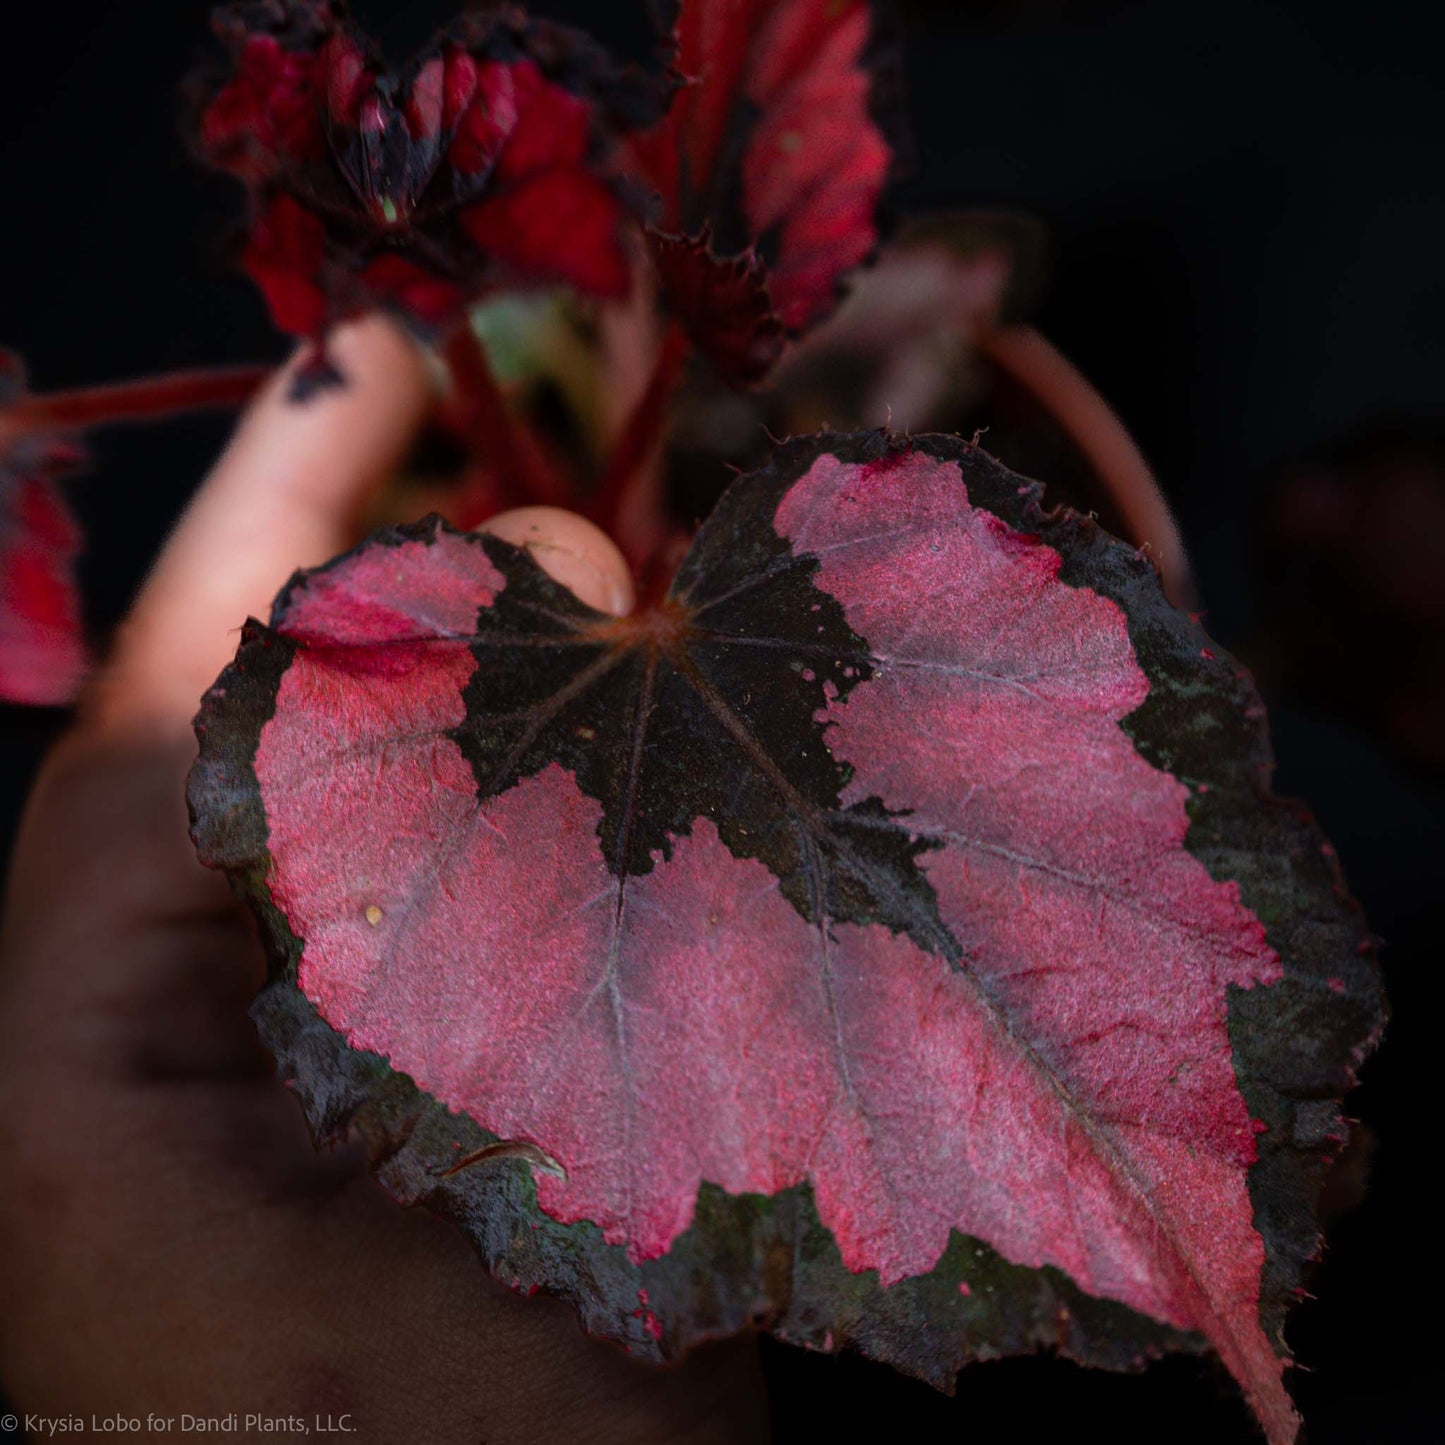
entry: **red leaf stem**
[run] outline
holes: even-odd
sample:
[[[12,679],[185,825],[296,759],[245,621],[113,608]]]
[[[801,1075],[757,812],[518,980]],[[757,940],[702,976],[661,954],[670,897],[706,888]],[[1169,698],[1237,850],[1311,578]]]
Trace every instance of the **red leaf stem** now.
[[[72,432],[125,422],[153,420],[196,410],[240,407],[250,400],[274,370],[266,366],[243,366],[178,372],[148,378],[40,395],[26,395],[9,408],[3,422],[7,432],[14,436],[34,432]]]
[[[479,458],[486,463],[498,487],[511,505],[538,504],[567,506],[573,489],[558,471],[530,426],[512,407],[497,380],[485,351],[468,324],[455,329],[445,347],[445,357],[468,415],[467,439]],[[490,511],[481,516],[460,515],[458,524],[469,529],[485,521]],[[464,513],[476,510],[463,504]]]
[[[1129,432],[1109,404],[1075,366],[1032,326],[1015,325],[984,332],[979,343],[981,351],[1039,402],[1070,437],[1093,468],[1118,509],[1129,535],[1138,545],[1147,546],[1159,565],[1166,594],[1176,606],[1189,611],[1197,607],[1197,595],[1183,541],[1154,475]]]
[[[651,481],[648,465],[663,441],[670,403],[675,395],[692,352],[692,341],[676,323],[668,325],[649,384],[628,418],[616,442],[589,513],[619,544],[634,566],[642,566],[656,542],[657,524],[647,514],[644,494]]]

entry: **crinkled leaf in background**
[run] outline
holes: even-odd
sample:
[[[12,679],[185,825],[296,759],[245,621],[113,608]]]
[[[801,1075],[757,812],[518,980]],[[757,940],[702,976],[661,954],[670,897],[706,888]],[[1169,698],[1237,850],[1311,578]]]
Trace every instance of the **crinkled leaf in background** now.
[[[885,425],[898,432],[970,431],[990,376],[977,345],[984,331],[1025,317],[1043,281],[1045,238],[1041,224],[1020,213],[959,211],[904,225],[880,250],[875,263],[857,276],[836,312],[790,347],[763,385],[744,395],[698,373],[679,405],[671,442],[690,470],[717,473],[722,460],[759,466],[767,457],[769,436],[795,436],[819,430],[854,431]]]
[[[1046,247],[1043,227],[1029,216],[1005,211],[943,212],[905,225],[881,248],[875,263],[857,277],[836,313],[790,348],[764,386],[744,395],[700,371],[693,376],[669,441],[676,474],[712,479],[716,498],[737,466],[759,465],[766,459],[770,437],[884,426],[903,433],[941,431],[984,437],[990,449],[1020,471],[1049,477],[1050,498],[1097,516],[1108,530],[1149,549],[1162,569],[1167,596],[1188,607],[1192,594],[1187,558],[1165,494],[1110,406],[1047,341],[1024,324],[1041,288]]]
[[[81,449],[63,439],[41,435],[4,439],[4,407],[20,399],[26,390],[24,368],[12,353],[0,352],[0,700],[36,706],[62,706],[74,700],[88,665],[76,564],[83,543],[80,528],[56,483],[58,478],[74,470],[82,461]]]
[[[453,320],[467,301],[498,287],[565,284],[593,296],[621,297],[631,284],[624,237],[628,216],[606,165],[612,126],[649,123],[660,111],[659,86],[616,66],[585,35],[529,17],[517,6],[467,13],[399,71],[387,70],[337,0],[279,0],[273,4],[240,3],[218,10],[215,24],[230,54],[230,72],[206,87],[196,129],[203,158],[247,184],[254,212],[244,262],[283,330],[314,337],[332,321],[379,304],[427,331]]]
[[[83,637],[80,601],[75,564],[82,546],[79,527],[59,490],[49,478],[28,469],[8,476],[0,471],[0,700],[55,707],[75,700],[89,659]]]
[[[660,1357],[754,1320],[817,1349],[853,1346],[944,1386],[967,1359],[1052,1345],[1085,1362],[1127,1367],[1163,1349],[1211,1347],[1225,1360],[1276,1443],[1295,1436],[1277,1331],[1318,1239],[1312,1212],[1322,1170],[1341,1136],[1337,1101],[1379,1024],[1378,984],[1364,929],[1309,816],[1269,797],[1262,712],[1246,676],[1164,600],[1149,562],[1075,514],[1042,512],[1036,489],[956,439],[873,436],[801,440],[733,487],[698,537],[665,604],[626,621],[589,613],[508,545],[426,524],[389,533],[292,585],[204,704],[191,798],[201,856],[227,870],[259,910],[275,967],[256,1016],[322,1140],[357,1132],[395,1194],[459,1218],[499,1277],[570,1298],[589,1328]]]
[[[844,277],[868,258],[878,242],[876,211],[895,160],[895,72],[877,42],[878,6],[859,0],[685,0],[662,8],[674,21],[675,66],[684,80],[663,123],[630,144],[635,169],[658,194],[657,229],[672,239],[660,275],[670,303],[697,345],[737,384],[759,381],[779,355],[783,332],[802,332],[833,308]],[[770,305],[750,346],[739,346],[733,333],[737,322],[704,303],[713,289],[726,290],[744,270]],[[725,273],[712,289],[701,283],[697,272],[708,264]],[[684,244],[692,247],[685,270],[679,266]]]
[[[881,250],[875,264],[859,277],[837,311],[789,352],[768,388],[769,430],[789,436],[817,429],[821,420],[838,431],[886,425],[900,433],[955,429],[962,413],[986,389],[987,367],[980,364],[980,342],[988,332],[1026,316],[1041,286],[1045,243],[1042,226],[1030,217],[1010,212],[963,211],[942,213],[904,225]]]
[[[708,231],[694,237],[649,232],[648,243],[663,291],[697,343],[703,347],[723,377],[735,383],[761,380],[768,375],[783,352],[787,331],[772,308],[766,268],[753,251],[722,260],[713,251]]]

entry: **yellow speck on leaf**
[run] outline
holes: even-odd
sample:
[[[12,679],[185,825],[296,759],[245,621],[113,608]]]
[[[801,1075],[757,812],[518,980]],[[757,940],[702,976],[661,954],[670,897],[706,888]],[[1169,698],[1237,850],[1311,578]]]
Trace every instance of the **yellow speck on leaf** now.
[[[367,907],[365,911],[365,916],[368,923],[374,927],[378,925],[384,917],[383,910],[374,904]]]

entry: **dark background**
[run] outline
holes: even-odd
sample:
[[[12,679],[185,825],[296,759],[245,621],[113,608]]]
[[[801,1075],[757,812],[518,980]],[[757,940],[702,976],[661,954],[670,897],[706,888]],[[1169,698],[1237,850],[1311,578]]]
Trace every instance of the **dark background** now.
[[[1289,1332],[1302,1365],[1293,1383],[1315,1445],[1445,1441],[1433,1324],[1439,1196],[1431,1181],[1427,1065],[1441,997],[1437,940],[1445,926],[1445,787],[1426,709],[1423,746],[1391,713],[1392,687],[1430,684],[1442,623],[1441,456],[1445,419],[1445,164],[1445,99],[1427,5],[1381,0],[1367,6],[1324,0],[1115,0],[1111,3],[942,0],[908,6],[908,47],[920,165],[899,196],[904,210],[955,204],[1022,207],[1048,224],[1052,258],[1038,324],[1112,399],[1156,466],[1190,543],[1214,633],[1260,671],[1274,720],[1281,791],[1306,798],[1322,818],[1385,951],[1394,1022],[1351,1107],[1375,1145],[1366,1203],[1331,1225],[1327,1255]],[[188,364],[278,358],[285,352],[258,299],[231,271],[225,237],[238,212],[231,185],[192,166],[179,136],[177,81],[205,44],[206,3],[76,0],[21,8],[11,0],[0,101],[0,341],[23,352],[42,390]],[[1054,1360],[1006,1362],[969,1369],[953,1402],[861,1362],[805,1358],[777,1349],[779,1439],[857,1438],[870,1407],[886,1433],[922,1428],[948,1439],[1050,1441],[1082,1427],[1121,1442],[1251,1440],[1251,1428],[1227,1381],[1202,1361],[1166,1361],[1137,1378],[1095,1375]],[[98,438],[104,468],[72,489],[91,540],[83,582],[96,635],[117,620],[178,508],[225,436],[224,421],[204,419]],[[1374,569],[1280,530],[1278,500],[1286,477],[1322,480],[1326,503],[1352,498],[1354,530],[1373,530]],[[0,710],[0,848],[59,715]],[[645,49],[642,0],[559,0],[537,10],[587,23],[620,48]],[[396,54],[425,39],[447,6],[359,0],[354,9]],[[1376,595],[1402,568],[1426,583],[1402,602]]]

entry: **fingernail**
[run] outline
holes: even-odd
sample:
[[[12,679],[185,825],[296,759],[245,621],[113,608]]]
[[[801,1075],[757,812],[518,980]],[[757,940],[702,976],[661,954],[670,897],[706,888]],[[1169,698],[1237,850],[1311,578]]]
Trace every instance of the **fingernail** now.
[[[526,507],[503,513],[489,521],[483,529],[527,550],[545,572],[590,607],[619,616],[631,611],[635,598],[629,569],[617,546],[599,528],[577,514],[551,507]]]

